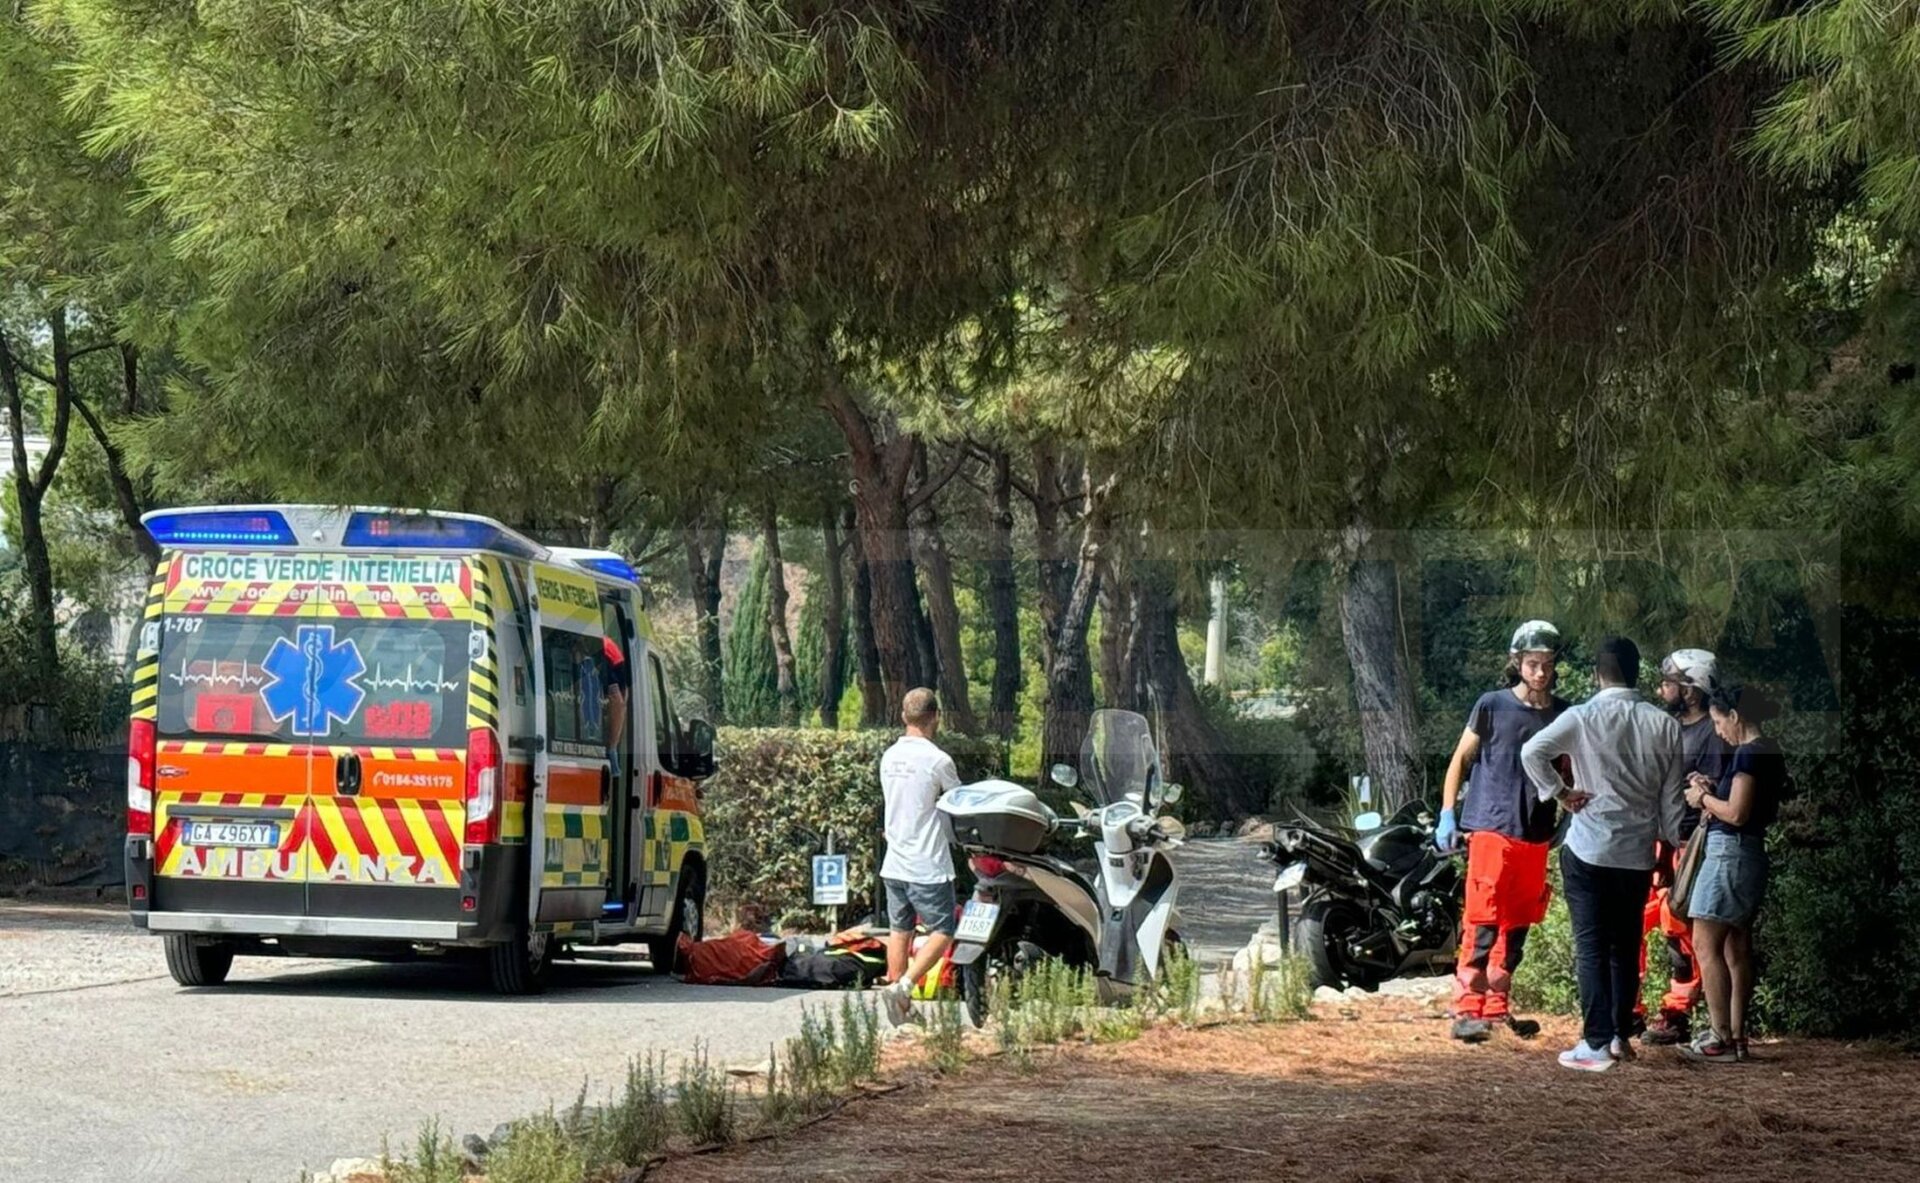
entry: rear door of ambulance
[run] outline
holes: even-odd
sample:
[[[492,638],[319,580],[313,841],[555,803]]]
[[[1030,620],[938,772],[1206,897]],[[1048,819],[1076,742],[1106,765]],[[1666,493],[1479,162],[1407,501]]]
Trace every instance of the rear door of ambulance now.
[[[311,675],[322,699],[309,708],[315,727],[311,775],[307,906],[310,915],[342,921],[336,929],[437,939],[449,935],[442,926],[472,918],[462,910],[460,881],[468,750],[474,730],[484,730],[485,759],[498,760],[491,739],[496,696],[485,606],[489,588],[483,562],[454,555],[338,554],[315,598],[308,649],[328,667]],[[350,693],[329,680],[335,676],[356,684]]]
[[[169,565],[160,628],[154,910],[343,920],[298,929],[313,935],[429,937],[460,918],[459,877],[465,754],[473,676],[486,676],[469,655],[488,653],[471,569],[461,558],[255,553],[177,555]]]
[[[166,912],[223,918],[221,926],[240,932],[289,931],[273,921],[305,916],[311,766],[308,745],[295,733],[295,719],[273,717],[300,682],[289,677],[288,661],[297,655],[313,584],[280,586],[264,577],[275,555],[251,551],[191,551],[170,555],[164,573],[155,675],[154,889],[150,907],[156,926]]]

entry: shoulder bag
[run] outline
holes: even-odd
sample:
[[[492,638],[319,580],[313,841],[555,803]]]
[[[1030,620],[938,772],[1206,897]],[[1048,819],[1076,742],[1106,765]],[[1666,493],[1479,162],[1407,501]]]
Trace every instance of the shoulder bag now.
[[[1697,813],[1698,823],[1687,843],[1676,867],[1668,898],[1668,909],[1675,918],[1683,921],[1690,920],[1690,899],[1705,857],[1708,832],[1705,814],[1702,810]]]

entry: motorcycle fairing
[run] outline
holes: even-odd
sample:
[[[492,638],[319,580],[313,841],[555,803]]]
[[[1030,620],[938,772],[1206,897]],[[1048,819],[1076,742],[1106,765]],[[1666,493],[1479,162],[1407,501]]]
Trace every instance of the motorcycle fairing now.
[[[1129,985],[1139,985],[1157,973],[1159,954],[1173,917],[1177,885],[1171,863],[1157,850],[1150,855],[1150,865],[1138,890],[1123,907],[1108,904],[1104,878],[1100,885],[1101,926],[1098,976]]]

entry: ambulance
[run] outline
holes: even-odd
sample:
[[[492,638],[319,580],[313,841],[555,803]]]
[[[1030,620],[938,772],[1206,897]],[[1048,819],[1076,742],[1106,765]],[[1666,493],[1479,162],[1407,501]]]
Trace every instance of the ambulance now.
[[[163,553],[145,604],[133,685],[128,767],[127,885],[133,924],[163,936],[168,970],[184,986],[222,983],[236,955],[470,958],[502,993],[542,990],[555,957],[576,946],[646,942],[655,968],[666,969],[679,933],[699,938],[707,876],[698,783],[715,771],[711,726],[677,718],[632,568],[612,553],[545,547],[486,517],[416,510],[261,504],[152,511],[142,519]]]

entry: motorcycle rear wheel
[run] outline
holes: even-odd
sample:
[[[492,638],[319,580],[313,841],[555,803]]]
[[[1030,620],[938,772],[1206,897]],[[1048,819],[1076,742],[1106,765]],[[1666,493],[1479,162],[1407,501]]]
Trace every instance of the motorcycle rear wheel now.
[[[975,1029],[983,1029],[990,1014],[993,992],[999,982],[1005,982],[1010,990],[1037,955],[1044,956],[1041,951],[1012,935],[1002,934],[974,961],[961,967],[959,984],[968,1019]]]
[[[1347,953],[1348,942],[1365,929],[1365,915],[1357,906],[1342,900],[1321,900],[1309,905],[1296,922],[1295,945],[1307,955],[1310,971],[1310,984],[1315,987],[1326,985],[1338,990],[1356,986],[1371,992],[1378,989],[1385,976],[1374,968],[1357,964]]]

